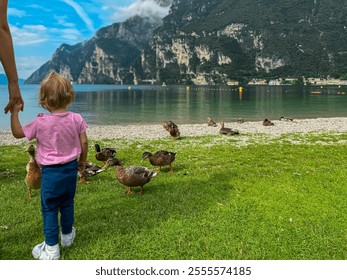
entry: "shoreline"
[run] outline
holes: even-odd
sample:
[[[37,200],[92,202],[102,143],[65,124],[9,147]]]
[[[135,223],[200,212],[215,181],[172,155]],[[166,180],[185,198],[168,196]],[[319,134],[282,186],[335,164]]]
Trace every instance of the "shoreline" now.
[[[298,119],[291,121],[285,121],[273,120],[274,126],[263,126],[262,121],[246,121],[241,124],[234,122],[225,122],[225,126],[234,130],[238,130],[240,134],[266,134],[277,138],[283,134],[300,133],[320,133],[335,132],[340,133],[347,132],[347,117],[335,117],[332,118]],[[169,133],[163,128],[162,124],[148,125],[122,125],[90,126],[87,131],[88,140],[117,139],[115,138],[136,140],[137,139],[160,139],[170,137]],[[216,127],[207,126],[207,120],[205,124],[182,124],[176,123],[181,133],[181,137],[190,136],[219,135],[220,124]],[[24,138],[20,140],[13,137],[10,131],[0,131],[0,145],[17,145],[30,142]]]

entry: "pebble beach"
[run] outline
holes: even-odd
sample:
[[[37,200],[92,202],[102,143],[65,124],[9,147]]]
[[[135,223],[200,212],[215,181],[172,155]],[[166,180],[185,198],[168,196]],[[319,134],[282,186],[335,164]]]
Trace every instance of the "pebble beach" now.
[[[239,131],[240,135],[245,134],[250,135],[255,134],[266,134],[274,137],[278,137],[284,134],[301,133],[324,133],[331,132],[340,133],[347,132],[347,117],[339,117],[335,118],[297,119],[290,121],[270,120],[275,124],[272,126],[263,126],[262,121],[246,121],[241,124],[234,122],[225,122],[225,127]],[[159,139],[169,137],[168,132],[163,128],[162,124],[144,125],[139,125],[136,124],[123,126],[119,125],[107,126],[90,126],[87,131],[88,139],[97,141],[104,139],[127,139],[131,140],[142,139]],[[176,123],[180,131],[182,137],[191,136],[214,135],[219,134],[220,125],[215,127],[207,126],[207,119],[205,124],[184,124]],[[27,139],[17,139],[13,137],[10,131],[0,131],[0,145],[15,145],[28,143]]]

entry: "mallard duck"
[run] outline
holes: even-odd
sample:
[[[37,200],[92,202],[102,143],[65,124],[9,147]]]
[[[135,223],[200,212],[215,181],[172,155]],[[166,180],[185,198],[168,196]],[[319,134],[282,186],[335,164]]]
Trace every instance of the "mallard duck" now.
[[[116,154],[116,149],[114,148],[105,148],[101,149],[99,144],[95,144],[96,155],[95,156],[96,160],[103,162],[103,168],[106,164],[106,161],[111,158],[114,158]]]
[[[215,121],[213,121],[209,116],[208,118],[208,122],[207,122],[209,127],[210,126],[216,127],[217,125]]]
[[[27,173],[25,179],[25,183],[28,189],[29,197],[30,201],[32,198],[32,194],[31,190],[34,189],[40,189],[41,187],[41,169],[35,158],[35,147],[31,144],[26,151],[29,153],[29,161],[26,166],[26,169]]]
[[[104,171],[104,169],[97,165],[91,162],[86,162],[86,163],[85,167],[83,171],[78,170],[78,175],[80,178],[79,182],[89,184],[90,182],[85,179],[88,177],[95,176]]]
[[[172,163],[175,159],[176,153],[170,152],[164,150],[160,150],[153,154],[149,152],[144,152],[142,155],[142,159],[146,159],[148,158],[150,162],[153,166],[159,166],[159,171],[161,171],[161,167],[169,165],[170,167],[169,173],[173,173],[172,164]]]
[[[164,121],[163,124],[164,129],[166,129],[174,139],[178,139],[180,136],[180,132],[177,125],[171,121]]]
[[[282,117],[284,116],[280,117],[280,119],[278,120],[283,121],[293,121],[293,119],[288,117]]]
[[[244,123],[244,119],[240,117],[239,117],[237,121],[238,124],[240,124]]]
[[[164,121],[163,124],[164,130],[165,128],[168,132],[170,129],[171,128],[178,128],[178,126],[174,123],[171,121]]]
[[[172,137],[176,140],[176,139],[180,138],[180,132],[178,128],[170,128],[169,132]]]
[[[109,159],[106,163],[107,166],[116,166],[116,177],[119,182],[124,185],[128,187],[127,194],[132,194],[132,187],[140,187],[141,189],[137,194],[143,194],[143,186],[149,182],[153,177],[157,175],[157,172],[142,166],[131,166],[124,168],[122,163],[116,159]]]
[[[168,131],[170,131],[170,129],[175,128],[173,129],[178,129],[178,127],[174,122],[170,121],[164,121],[163,124],[163,128]]]
[[[224,122],[220,122],[221,126],[220,130],[220,134],[229,135],[237,135],[240,133],[236,130],[232,130],[231,128],[227,128],[226,129],[225,124]]]
[[[266,126],[271,126],[275,124],[266,118],[265,120],[264,118],[263,125]]]

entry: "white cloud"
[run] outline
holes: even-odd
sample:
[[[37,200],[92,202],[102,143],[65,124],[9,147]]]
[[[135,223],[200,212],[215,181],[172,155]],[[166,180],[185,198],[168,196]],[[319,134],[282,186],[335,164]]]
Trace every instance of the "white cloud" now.
[[[46,7],[40,5],[34,4],[29,5],[27,6],[28,8],[37,9],[41,10],[45,12],[52,12],[52,10]]]
[[[20,78],[27,78],[35,71],[40,68],[43,64],[47,62],[47,58],[46,57],[34,56],[24,56],[26,57],[21,56],[17,56],[16,59],[16,63],[18,71],[18,74]]]
[[[46,37],[47,32],[47,28],[42,25],[25,25],[21,28],[19,28],[15,26],[10,26],[13,41],[15,46],[21,46],[39,44],[48,40],[47,35]]]
[[[25,11],[14,8],[8,8],[8,9],[7,13],[9,17],[10,16],[22,17],[26,16],[26,12]]]
[[[170,7],[163,7],[158,4],[155,0],[137,0],[130,5],[126,7],[120,7],[110,6],[104,5],[103,9],[113,8],[115,11],[110,18],[114,22],[122,22],[127,19],[133,16],[138,15],[142,17],[155,18],[161,18],[165,17],[168,13]]]
[[[73,28],[67,28],[65,29],[57,31],[60,33],[60,41],[65,42],[63,43],[73,44],[77,43],[83,40],[83,36],[82,35],[77,29]]]
[[[93,22],[89,17],[87,13],[85,11],[79,4],[74,1],[70,0],[61,0],[68,5],[73,8],[78,15],[86,25],[88,29],[92,32],[96,31],[94,29]]]
[[[15,46],[25,46],[36,45],[40,44],[44,42],[52,41],[56,41],[59,45],[62,43],[75,44],[85,39],[84,38],[80,31],[72,25],[66,24],[62,29],[47,27],[43,25],[25,25],[20,28],[16,26],[10,26],[13,40]]]

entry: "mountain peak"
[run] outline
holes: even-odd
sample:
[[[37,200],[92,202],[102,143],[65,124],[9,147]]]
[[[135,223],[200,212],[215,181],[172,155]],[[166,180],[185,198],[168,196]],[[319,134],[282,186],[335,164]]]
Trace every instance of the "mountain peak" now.
[[[30,76],[27,83],[38,83],[51,70],[57,71],[79,83],[105,83],[128,84],[144,83],[153,80],[157,83],[175,84],[180,83],[209,84],[226,83],[230,80],[240,80],[260,77],[309,76],[338,76],[346,73],[347,49],[345,20],[347,11],[342,2],[329,0],[323,1],[302,0],[298,1],[276,0],[175,0],[171,1],[150,0],[142,2],[168,8],[171,4],[169,14],[163,18],[135,16],[121,23],[116,23],[100,29],[92,39],[74,46],[64,44],[56,51],[51,60]],[[152,15],[146,9],[143,15]]]

